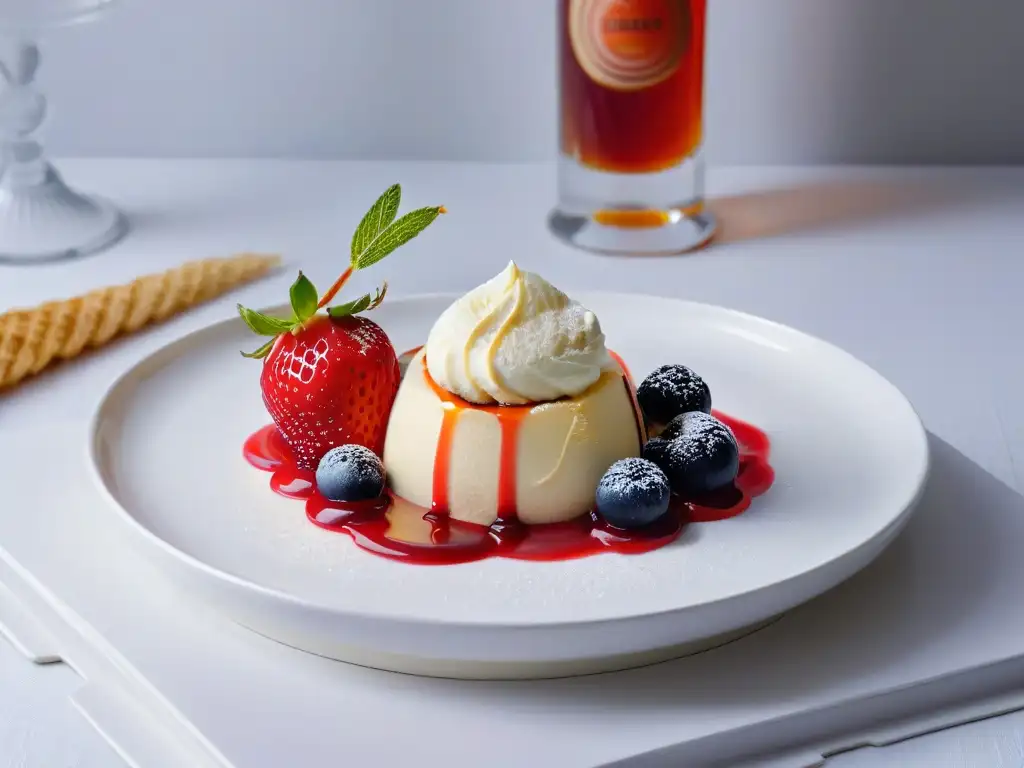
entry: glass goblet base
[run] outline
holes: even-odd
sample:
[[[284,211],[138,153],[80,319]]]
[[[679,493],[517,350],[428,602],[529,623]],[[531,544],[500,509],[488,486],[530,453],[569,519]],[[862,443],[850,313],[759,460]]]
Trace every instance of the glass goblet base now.
[[[43,182],[27,186],[15,184],[0,184],[0,261],[27,263],[75,258],[99,251],[115,243],[127,232],[127,221],[121,212],[108,201],[80,193],[69,187],[52,166],[47,168]]]

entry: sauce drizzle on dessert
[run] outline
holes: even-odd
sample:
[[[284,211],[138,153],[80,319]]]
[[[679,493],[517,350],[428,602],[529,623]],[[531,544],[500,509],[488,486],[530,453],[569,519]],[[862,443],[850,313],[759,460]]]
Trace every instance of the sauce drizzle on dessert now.
[[[629,395],[631,403],[633,407],[637,428],[639,442],[642,447],[647,442],[647,435],[643,413],[638,401],[635,383],[630,370],[620,355],[613,351],[609,350],[609,354],[620,368],[623,374],[623,382]]]
[[[453,407],[446,407],[443,412],[442,423],[438,439],[433,470],[431,514],[447,515],[449,506],[448,479],[450,475],[450,459],[455,429],[460,413],[460,409]]]
[[[424,363],[422,374],[442,404],[443,417],[435,456],[431,512],[447,516],[450,497],[449,482],[454,433],[460,414],[469,408],[494,415],[497,420],[501,434],[500,441],[497,492],[497,508],[498,524],[508,525],[517,523],[516,500],[518,434],[522,422],[533,406],[490,406],[470,404],[439,386],[433,381]]]
[[[491,414],[497,419],[500,431],[499,467],[497,489],[497,519],[491,529],[503,529],[517,525],[517,458],[519,443],[518,438],[521,426],[534,405],[512,406],[470,404],[439,386],[430,375],[424,358],[422,373],[426,382],[443,405],[444,412],[435,455],[431,512],[438,515],[448,515],[449,482],[454,433],[460,414],[468,408]],[[610,353],[623,372],[623,380],[633,405],[639,444],[643,445],[646,437],[643,419],[630,373],[623,360],[616,353]],[[418,347],[401,354],[402,358],[408,359],[416,355],[423,347]]]
[[[545,525],[521,525],[516,519],[516,458],[519,426],[532,406],[472,406],[435,385],[426,370],[422,372],[446,404],[435,458],[432,507],[429,511],[391,494],[371,501],[350,503],[329,501],[316,491],[313,473],[299,469],[285,440],[273,424],[262,428],[247,439],[243,452],[250,465],[272,473],[271,489],[288,498],[304,499],[308,519],[321,528],[348,534],[359,547],[384,557],[420,564],[455,564],[496,557],[536,561],[554,561],[578,558],[609,551],[635,555],[657,549],[677,539],[688,523],[704,523],[731,518],[747,510],[753,498],[766,492],[774,481],[774,472],[769,463],[770,441],[757,427],[715,411],[714,415],[731,428],[740,447],[740,469],[733,485],[697,499],[673,498],[669,511],[649,527],[630,530],[614,528],[593,512],[567,522]],[[450,456],[455,425],[464,407],[479,408],[495,414],[502,428],[501,438],[497,521],[488,528],[448,518]],[[636,409],[640,439],[646,437],[631,375],[622,360],[612,353],[622,370],[624,381]]]

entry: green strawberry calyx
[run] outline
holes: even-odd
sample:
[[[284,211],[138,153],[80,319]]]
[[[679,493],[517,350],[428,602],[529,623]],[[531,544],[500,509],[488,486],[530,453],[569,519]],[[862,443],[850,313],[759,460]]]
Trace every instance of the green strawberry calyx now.
[[[397,217],[401,196],[401,186],[395,183],[384,192],[362,218],[352,237],[349,266],[322,296],[311,281],[300,271],[289,291],[292,312],[289,318],[276,317],[248,309],[240,304],[236,307],[242,319],[252,332],[270,339],[253,352],[241,352],[244,357],[255,359],[266,358],[278,337],[285,333],[298,334],[325,306],[327,315],[338,318],[373,310],[382,303],[388,287],[386,281],[372,294],[368,293],[354,300],[327,307],[354,272],[364,269],[375,264],[422,232],[441,214],[446,212],[444,206],[423,207]]]

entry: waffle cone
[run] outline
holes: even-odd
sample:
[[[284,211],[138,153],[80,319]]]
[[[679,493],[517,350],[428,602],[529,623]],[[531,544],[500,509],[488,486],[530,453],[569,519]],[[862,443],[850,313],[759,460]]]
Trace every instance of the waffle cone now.
[[[45,303],[31,309],[17,309],[0,314],[0,390],[10,387],[59,360],[72,359],[88,349],[99,347],[115,338],[135,331],[214,298],[236,287],[261,277],[279,263],[278,257],[254,254],[242,254],[232,257],[192,261],[162,273],[140,277],[128,284],[100,289],[75,298]]]

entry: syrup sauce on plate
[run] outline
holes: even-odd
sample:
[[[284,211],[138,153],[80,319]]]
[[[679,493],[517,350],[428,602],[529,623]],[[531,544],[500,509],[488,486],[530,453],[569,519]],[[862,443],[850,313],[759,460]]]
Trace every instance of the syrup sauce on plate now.
[[[304,501],[307,519],[323,529],[348,534],[359,547],[384,557],[420,564],[456,564],[494,557],[539,561],[567,560],[607,552],[637,554],[655,550],[677,539],[687,524],[724,520],[747,511],[752,499],[768,491],[775,477],[769,462],[770,442],[766,434],[754,426],[717,411],[713,414],[731,428],[740,447],[740,468],[733,485],[699,498],[684,499],[674,496],[668,512],[652,525],[639,529],[625,530],[610,526],[595,511],[564,523],[525,526],[516,517],[516,462],[519,428],[531,406],[480,406],[466,402],[436,386],[424,369],[423,373],[439,397],[447,402],[435,456],[431,509],[424,509],[388,492],[379,499],[361,502],[332,502],[316,491],[314,473],[299,469],[284,438],[274,425],[265,426],[246,439],[242,454],[251,465],[271,474],[270,487],[283,496]],[[498,482],[498,520],[488,527],[457,521],[448,516],[449,483],[452,439],[460,414],[467,409],[483,409],[497,416],[501,431]],[[622,359],[615,355],[634,406],[639,437],[643,440],[645,431],[631,376]]]

